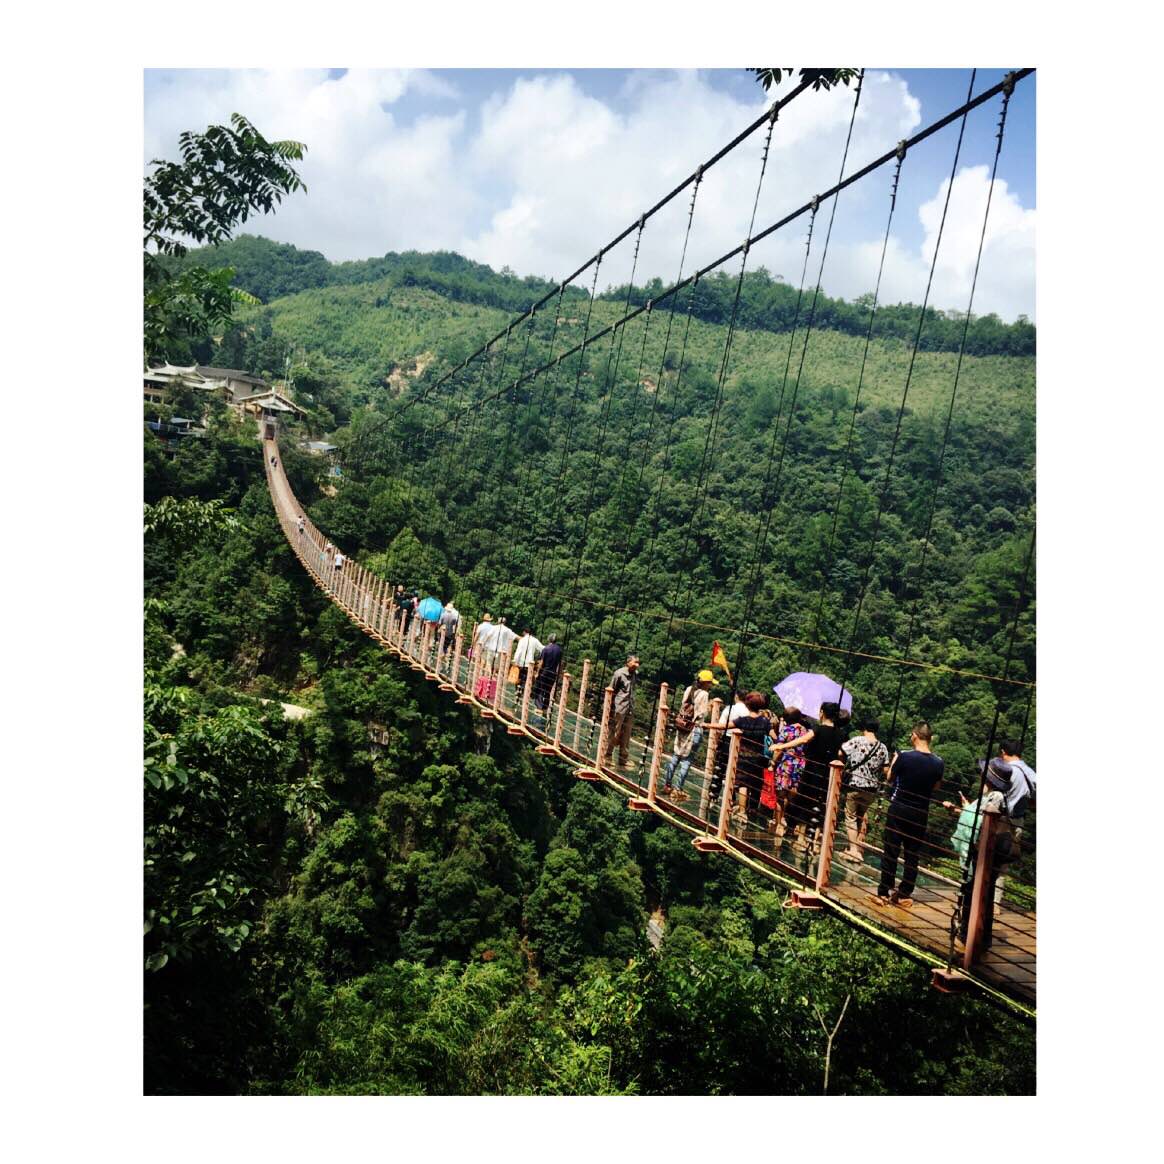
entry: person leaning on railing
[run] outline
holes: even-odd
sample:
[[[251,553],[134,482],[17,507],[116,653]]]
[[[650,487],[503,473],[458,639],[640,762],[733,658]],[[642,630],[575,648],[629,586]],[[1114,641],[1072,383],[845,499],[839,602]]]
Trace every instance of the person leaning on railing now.
[[[705,669],[697,674],[693,683],[684,690],[675,726],[676,730],[672,753],[665,766],[663,794],[682,801],[688,797],[683,787],[691,765],[703,740],[704,728],[708,715],[710,698],[709,692],[714,680],[713,672]]]

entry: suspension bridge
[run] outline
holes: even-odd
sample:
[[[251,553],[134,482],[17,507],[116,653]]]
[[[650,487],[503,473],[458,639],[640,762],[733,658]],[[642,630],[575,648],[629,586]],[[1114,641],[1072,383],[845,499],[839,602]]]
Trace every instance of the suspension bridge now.
[[[278,446],[278,418],[261,421],[264,462],[274,507],[290,546],[321,591],[388,652],[496,726],[569,765],[580,779],[603,784],[626,797],[629,810],[650,813],[690,835],[696,849],[735,860],[788,889],[788,907],[827,911],[932,968],[935,987],[949,991],[973,990],[1033,1018],[1035,1011],[1036,921],[1032,893],[995,902],[993,870],[1004,822],[991,813],[975,814],[973,835],[965,852],[935,843],[923,816],[916,841],[924,856],[910,909],[875,899],[885,838],[882,821],[875,821],[858,849],[839,850],[845,789],[842,763],[834,761],[816,807],[821,823],[817,836],[791,845],[747,796],[739,730],[719,722],[720,700],[712,701],[705,758],[692,769],[685,794],[675,795],[660,784],[681,688],[662,681],[632,743],[628,768],[609,764],[613,689],[604,682],[616,616],[629,608],[621,565],[608,604],[580,594],[597,486],[628,324],[639,318],[643,328],[637,375],[642,382],[648,329],[667,310],[666,334],[645,439],[636,449],[628,432],[623,457],[638,488],[657,433],[664,465],[652,497],[651,549],[660,531],[659,501],[675,427],[694,298],[702,278],[737,257],[740,263],[701,459],[682,529],[681,561],[688,561],[708,506],[708,482],[721,437],[721,414],[747,260],[756,243],[797,220],[807,219],[807,243],[777,412],[755,509],[755,542],[740,575],[746,599],[742,621],[734,628],[738,672],[752,643],[772,639],[830,653],[842,660],[842,690],[858,659],[881,659],[899,672],[890,739],[895,734],[906,669],[932,666],[909,658],[919,614],[914,600],[902,654],[891,658],[857,649],[857,635],[884,515],[889,511],[890,484],[968,114],[988,102],[999,102],[999,117],[990,192],[994,189],[1010,97],[1032,70],[1024,68],[975,96],[973,72],[966,103],[851,174],[845,172],[864,76],[859,77],[838,181],[778,221],[756,231],[756,217],[776,120],[809,84],[793,90],[579,268],[459,364],[360,433],[353,451],[386,424],[394,427],[400,478],[427,466],[426,486],[453,508],[457,466],[492,436],[513,449],[515,440],[540,441],[543,403],[558,391],[565,360],[577,365],[560,439],[561,459],[545,490],[535,488],[531,455],[514,463],[515,527],[548,532],[541,542],[531,535],[524,563],[516,542],[499,586],[536,594],[535,619],[562,600],[567,652],[579,603],[604,609],[597,661],[586,657],[575,674],[564,667],[546,702],[532,699],[533,667],[524,668],[525,684],[509,682],[509,652],[492,660],[459,630],[450,641],[394,603],[392,584],[352,559],[336,566],[336,545],[312,523],[292,491]],[[911,150],[944,127],[960,125],[944,207],[846,646],[819,642],[824,586],[808,640],[764,634],[754,623],[758,585],[767,563],[769,537],[840,192],[887,167],[891,174],[885,232],[829,539],[828,560],[836,547],[838,519],[903,165]],[[758,132],[764,139],[747,238],[713,263],[683,273],[700,186],[710,168]],[[571,468],[572,441],[584,377],[600,382],[599,426],[573,546],[573,582],[555,580],[551,564],[564,483]],[[643,229],[660,210],[687,190],[690,196],[677,279],[652,299],[631,304]],[[922,543],[919,577],[924,576],[990,210],[988,196]],[[633,237],[631,276],[619,319],[592,332],[592,314],[603,256]],[[1017,629],[1034,553],[1032,533],[1001,675],[933,666],[1026,692],[1028,719],[1035,685],[1011,675]],[[581,341],[556,353],[567,287],[592,269]],[[691,583],[674,591],[665,613],[668,650],[678,628],[713,625],[691,619]],[[831,203],[814,286],[807,277],[820,211]],[[555,300],[548,345],[530,345],[544,308]],[[986,759],[994,754],[1002,708],[999,696],[984,749]],[[662,400],[673,336],[680,353],[672,363],[670,414]],[[586,356],[607,339],[604,370],[587,372]],[[407,427],[410,411],[429,407],[420,432]],[[517,336],[521,364],[509,368],[511,342]],[[630,529],[614,555],[625,566]],[[657,673],[676,674],[673,658],[667,655]],[[499,503],[506,469],[504,455],[496,484]]]

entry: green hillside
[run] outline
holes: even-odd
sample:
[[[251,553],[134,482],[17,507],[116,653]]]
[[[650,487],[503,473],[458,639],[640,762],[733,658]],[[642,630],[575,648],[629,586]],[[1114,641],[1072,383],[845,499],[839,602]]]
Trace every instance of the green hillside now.
[[[987,675],[1003,673],[1034,506],[1034,359],[1002,354],[964,357],[923,576],[921,558],[958,358],[956,352],[921,351],[915,360],[888,487],[883,486],[913,346],[894,337],[871,342],[854,415],[865,339],[835,330],[780,332],[739,328],[734,333],[713,447],[706,452],[727,328],[687,317],[680,298],[667,344],[668,308],[645,315],[513,394],[504,390],[523,372],[580,342],[587,329],[587,300],[567,300],[555,330],[552,304],[496,348],[483,372],[479,361],[397,422],[387,418],[505,326],[510,316],[500,311],[387,279],[304,290],[243,313],[212,355],[215,361],[269,373],[295,352],[298,386],[311,397],[312,425],[344,448],[345,478],[335,496],[316,495],[316,522],[373,564],[446,596],[471,614],[503,605],[508,616],[572,635],[571,649],[609,664],[631,644],[642,653],[652,681],[680,682],[704,659],[713,636],[737,653],[761,522],[771,512],[741,682],[767,689],[788,670],[817,665],[844,674],[843,648]],[[901,723],[922,713],[938,722],[946,749],[963,769],[982,748],[995,693],[1004,700],[1004,725],[1017,733],[1030,717],[1025,690],[952,674],[864,660],[848,670],[862,706]],[[1033,679],[1033,608],[1025,605],[1010,676]],[[620,317],[622,303],[599,299],[591,308],[590,335]],[[885,507],[872,566],[867,553],[884,489]],[[460,422],[459,409],[503,393]],[[823,644],[819,650],[768,640],[764,636]],[[845,492],[831,533],[843,466]]]

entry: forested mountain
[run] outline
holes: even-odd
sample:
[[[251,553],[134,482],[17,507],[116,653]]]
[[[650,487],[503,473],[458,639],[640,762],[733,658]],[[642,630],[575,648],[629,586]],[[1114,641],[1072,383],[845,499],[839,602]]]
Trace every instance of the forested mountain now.
[[[452,252],[387,254],[379,259],[331,263],[321,254],[243,234],[222,246],[189,252],[185,264],[209,263],[234,268],[235,285],[266,302],[303,290],[385,281],[391,287],[422,287],[458,302],[478,304],[517,314],[555,288],[552,282],[533,276],[519,278],[506,270],[500,273]],[[797,289],[762,268],[744,274],[737,320],[742,327],[784,331],[792,326],[796,313]],[[968,354],[1035,355],[1036,330],[1024,317],[1009,325],[991,314],[973,319],[965,341]],[[690,307],[694,317],[712,323],[727,323],[735,295],[736,275],[720,271],[700,280]],[[868,324],[868,295],[851,303],[822,294],[816,307],[817,326],[864,337]],[[961,345],[964,318],[957,313],[929,309],[920,345],[924,351],[956,351]],[[912,340],[917,330],[917,308],[908,304],[883,304],[876,313],[874,337]],[[661,279],[655,278],[628,290],[626,285],[609,288],[600,297],[613,302],[643,305],[666,289]],[[567,299],[585,303],[587,293],[573,285],[566,291]]]
[[[309,583],[274,520],[252,427],[216,412],[205,435],[168,450],[146,433],[146,499],[220,500],[238,522],[150,533],[146,543],[147,957],[146,1087],[149,1092],[559,1094],[820,1093],[827,1045],[823,1033],[849,1004],[831,1055],[831,1093],[1020,1093],[1034,1090],[1034,1031],[980,1001],[935,994],[924,969],[833,920],[781,910],[782,893],[743,867],[698,856],[686,839],[482,725],[374,647]],[[898,726],[928,716],[952,784],[969,782],[1000,699],[1003,729],[1035,739],[1028,693],[988,677],[1034,678],[1033,570],[1014,621],[1034,519],[1034,329],[976,322],[945,433],[958,360],[937,319],[910,374],[910,307],[888,311],[865,360],[860,305],[832,304],[810,336],[791,330],[783,285],[757,273],[726,363],[716,281],[671,319],[661,308],[517,389],[513,380],[617,318],[626,289],[594,302],[570,292],[557,325],[552,305],[439,391],[436,382],[550,285],[499,275],[454,255],[396,255],[349,265],[245,236],[213,252],[261,300],[194,353],[209,362],[277,376],[289,365],[308,420],[282,434],[283,463],[316,524],[373,571],[456,601],[467,621],[486,608],[565,638],[571,666],[586,654],[605,672],[632,645],[643,655],[646,682],[686,680],[718,638],[739,666],[740,633],[757,577],[740,681],[764,690],[791,669],[845,674],[858,710]],[[309,434],[339,444],[342,478],[295,446]],[[667,921],[661,950],[648,948],[645,922],[654,910]],[[305,705],[313,714],[294,722],[264,699]],[[431,387],[431,400],[396,411]]]

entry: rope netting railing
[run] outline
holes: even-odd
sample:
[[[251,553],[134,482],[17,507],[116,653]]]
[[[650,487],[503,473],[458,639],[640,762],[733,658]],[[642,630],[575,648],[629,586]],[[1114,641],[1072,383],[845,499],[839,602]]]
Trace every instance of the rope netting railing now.
[[[351,559],[311,521],[290,488],[275,439],[263,439],[264,464],[276,514],[290,546],[318,587],[368,635],[464,705],[574,768],[578,778],[603,783],[627,796],[630,809],[650,812],[690,834],[700,852],[723,852],[790,889],[789,906],[826,909],[934,967],[936,983],[952,989],[962,980],[1031,1016],[1035,997],[1035,919],[1032,888],[1010,873],[1002,895],[994,852],[1001,826],[997,816],[964,799],[960,807],[896,788],[888,802],[846,784],[844,764],[803,763],[794,779],[783,780],[776,757],[764,755],[764,740],[782,739],[780,717],[740,725],[739,709],[712,698],[701,723],[682,732],[675,723],[683,689],[641,684],[634,697],[652,705],[652,722],[639,726],[619,713],[612,685],[602,686],[589,657],[572,673],[565,655],[550,674],[521,652],[516,633],[498,634],[494,623],[442,626],[396,600],[394,584]],[[961,920],[956,975],[949,976],[948,937],[955,917]],[[895,881],[900,857],[903,878],[892,898],[876,896]]]

